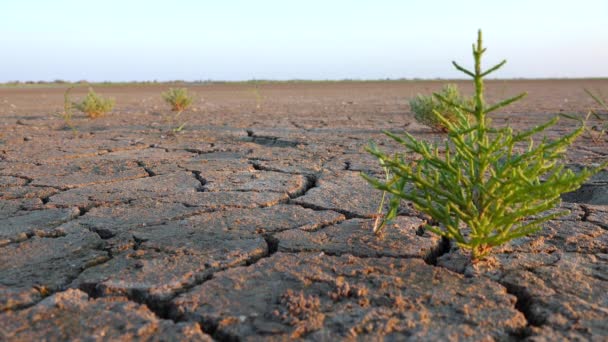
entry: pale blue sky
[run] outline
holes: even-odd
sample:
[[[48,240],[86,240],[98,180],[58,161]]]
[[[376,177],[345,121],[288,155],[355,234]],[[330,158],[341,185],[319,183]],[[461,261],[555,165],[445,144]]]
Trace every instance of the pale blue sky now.
[[[608,77],[608,0],[517,0],[503,1],[461,0],[457,1],[407,0],[316,0],[300,1],[278,0],[191,0],[116,0],[94,1],[72,0],[3,0],[0,4],[0,82],[12,80],[52,80],[56,79],[97,81],[164,80],[182,79],[187,80],[307,79],[447,78],[463,76],[450,66],[453,59],[471,65],[470,49],[478,28],[483,28],[487,48],[487,64],[506,58],[510,63],[494,76],[503,78],[522,77],[534,78],[557,77]]]

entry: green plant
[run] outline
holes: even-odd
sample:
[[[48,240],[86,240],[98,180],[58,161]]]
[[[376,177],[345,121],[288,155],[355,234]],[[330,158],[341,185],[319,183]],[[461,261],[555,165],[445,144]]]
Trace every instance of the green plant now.
[[[171,88],[167,91],[162,93],[162,97],[171,107],[171,111],[178,112],[177,116],[178,115],[185,110],[193,103],[193,98],[188,92],[187,88]]]
[[[175,134],[180,133],[185,127],[187,123],[187,122],[184,121],[177,126],[172,129],[172,133]]]
[[[64,107],[63,112],[56,114],[64,120],[66,126],[72,130],[75,135],[79,132],[72,121],[73,114],[72,110],[73,104],[70,99],[69,94],[75,86],[69,86],[64,93]]]
[[[474,71],[470,71],[453,62],[456,68],[473,78],[475,86],[474,105],[469,107],[452,101],[441,94],[435,94],[436,98],[457,115],[458,121],[452,122],[438,111],[434,112],[436,118],[446,126],[448,135],[445,144],[440,145],[419,140],[406,132],[401,136],[388,132],[384,133],[421,158],[415,162],[407,162],[403,154],[387,155],[372,144],[367,150],[379,159],[382,166],[388,168],[391,176],[387,182],[363,174],[364,178],[376,188],[391,195],[389,214],[384,219],[383,225],[396,216],[400,200],[412,201],[417,209],[431,217],[434,225],[426,225],[428,230],[443,237],[454,240],[459,247],[470,251],[473,262],[484,258],[495,247],[516,238],[536,232],[542,223],[565,213],[542,214],[560,203],[560,194],[575,190],[594,173],[607,166],[608,162],[593,169],[586,169],[576,174],[559,163],[566,150],[583,131],[583,126],[555,140],[544,137],[540,143],[535,143],[531,138],[556,123],[560,117],[554,118],[548,122],[517,134],[510,128],[492,128],[486,115],[524,97],[525,93],[492,105],[485,104],[483,78],[504,65],[506,60],[483,72],[481,68],[481,58],[485,50],[482,46],[482,34],[479,30],[477,44],[473,44]]]
[[[253,87],[251,88],[251,92],[252,92],[256,100],[256,109],[260,109],[263,101],[263,96],[262,96],[260,91],[259,82],[255,80],[253,82]]]
[[[434,96],[427,96],[419,94],[409,102],[411,110],[414,114],[414,118],[419,122],[429,127],[438,132],[447,132],[447,126],[435,115],[435,111],[441,113],[446,120],[453,123],[458,121],[458,116],[455,109],[450,106],[445,102],[440,100]],[[439,94],[450,102],[462,107],[463,106],[470,107],[473,103],[472,99],[466,99],[460,95],[457,85],[453,84],[445,84]]]
[[[85,113],[90,118],[96,118],[104,115],[113,109],[115,102],[113,99],[107,99],[95,93],[93,89],[89,87],[89,91],[85,98],[79,103],[73,103],[73,107]]]
[[[600,121],[600,126],[595,126],[587,130],[588,133],[593,141],[593,142],[597,143],[601,142],[601,138],[605,135],[606,131],[608,128],[608,123],[606,119],[602,119],[600,115],[595,111],[591,110],[587,115],[586,120],[593,116]],[[583,90],[604,110],[608,112],[608,104],[599,96],[594,94],[590,91],[586,89]]]

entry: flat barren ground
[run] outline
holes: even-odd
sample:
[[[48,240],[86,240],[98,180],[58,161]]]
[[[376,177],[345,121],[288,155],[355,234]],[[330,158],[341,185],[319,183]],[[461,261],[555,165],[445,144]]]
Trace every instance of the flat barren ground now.
[[[218,84],[187,86],[196,96],[195,107],[175,120],[159,96],[166,85],[97,86],[96,93],[116,98],[116,110],[95,121],[77,113],[73,121],[77,132],[68,129],[56,113],[62,111],[65,87],[0,87],[0,341],[62,340],[276,340],[299,339],[333,341],[350,339],[427,340],[608,340],[608,170],[597,175],[577,192],[565,195],[562,206],[572,213],[545,224],[540,234],[514,241],[496,250],[491,261],[472,266],[457,247],[422,230],[426,218],[404,202],[399,218],[377,238],[370,228],[382,194],[364,183],[360,171],[383,177],[377,162],[363,150],[371,139],[388,151],[399,150],[381,131],[407,131],[421,139],[438,140],[445,138],[414,122],[407,99],[441,89],[442,82],[415,82],[327,82]],[[527,129],[563,112],[582,116],[595,105],[582,88],[608,93],[608,80],[564,80],[560,81],[491,81],[486,84],[490,101],[528,91],[529,98],[492,117],[495,124]],[[608,160],[608,141],[605,135],[595,141],[585,134],[568,153],[565,162],[574,169]],[[576,121],[563,120],[548,133],[555,138],[576,126]],[[87,88],[73,90],[72,100],[83,98]],[[186,121],[183,131],[174,135],[171,131]],[[468,83],[459,84],[466,94],[472,90]]]

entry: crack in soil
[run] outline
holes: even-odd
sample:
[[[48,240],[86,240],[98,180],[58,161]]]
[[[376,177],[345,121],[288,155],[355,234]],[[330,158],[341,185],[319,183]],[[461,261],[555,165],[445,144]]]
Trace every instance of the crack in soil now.
[[[64,237],[68,235],[64,232],[55,230],[52,230],[49,232],[31,231],[25,232],[25,238],[16,240],[0,241],[0,248],[11,245],[20,244],[29,240],[35,237],[43,239],[54,239]],[[52,228],[53,229],[58,228],[61,224]]]
[[[294,120],[290,120],[289,123],[298,129],[303,130],[307,132],[309,132],[311,129],[305,127],[301,125]]]
[[[309,175],[317,177],[321,172],[314,171],[308,172],[302,170],[298,171],[292,171],[294,172],[287,171],[269,166],[260,165],[259,161],[266,161],[271,162],[272,160],[261,159],[255,158],[250,158],[249,163],[253,168],[254,170],[259,171],[275,172],[284,174],[293,175],[298,175],[307,176]]]
[[[531,309],[531,303],[533,298],[526,289],[525,287],[511,284],[502,280],[494,280],[482,275],[482,276],[490,281],[495,282],[504,287],[507,293],[513,295],[516,299],[515,305],[512,307],[516,310],[522,313],[526,321],[525,327],[512,330],[509,335],[518,340],[522,340],[531,335],[530,326],[541,326],[545,323],[539,317],[535,316]],[[437,267],[444,267],[442,266],[437,266],[437,260],[440,256],[451,253],[452,249],[448,248],[445,252],[435,258],[435,261],[427,264]],[[464,270],[459,271],[455,270],[450,271],[466,276]],[[447,244],[450,244],[449,239]]]
[[[172,307],[171,302],[180,295],[187,292],[193,288],[199,286],[212,279],[215,274],[236,267],[247,267],[255,264],[260,260],[270,256],[268,251],[261,255],[256,255],[249,258],[238,264],[225,267],[212,268],[206,276],[196,277],[192,284],[184,285],[172,291],[170,295],[163,299],[153,298],[149,295],[148,290],[144,289],[130,289],[123,294],[126,298],[139,304],[145,305],[157,316],[162,319],[167,319],[176,323],[189,321],[179,316],[172,313]],[[98,288],[99,283],[89,283],[91,284],[81,285],[80,289],[86,292],[90,297],[95,298],[104,297]],[[138,241],[134,238],[136,244],[132,249],[137,250],[141,248],[141,244],[146,241]],[[206,329],[202,329],[206,332]]]
[[[308,191],[318,186],[318,176],[316,175],[309,174],[307,175],[302,175],[305,179],[306,180],[302,188],[296,191],[291,194],[288,194],[290,199],[292,200],[300,197],[305,196]]]
[[[21,179],[25,181],[26,181],[26,183],[22,185],[18,185],[21,186],[28,185],[34,180],[33,178],[17,174],[1,174],[0,176],[12,177]]]
[[[285,140],[279,137],[259,135],[256,135],[252,129],[246,129],[247,137],[245,137],[241,140],[248,142],[252,142],[263,146],[274,147],[296,147],[299,145],[307,145],[307,143],[297,141]]]
[[[273,242],[263,237],[267,245],[267,251],[260,255],[254,255],[237,264],[224,267],[217,267],[210,269],[207,275],[195,277],[192,284],[187,284],[173,290],[167,298],[160,299],[151,297],[148,289],[131,288],[121,295],[132,301],[145,306],[159,318],[170,320],[176,323],[189,321],[171,313],[172,306],[171,302],[180,295],[187,292],[191,289],[213,279],[214,274],[236,267],[247,267],[253,265],[262,259],[268,257],[276,252],[278,245],[273,245]],[[110,296],[104,296],[99,288],[99,282],[93,282],[79,285],[79,289],[87,293],[91,298],[112,297]],[[132,249],[136,251],[146,247],[141,247],[147,240],[138,238],[132,234],[133,243]],[[109,261],[114,257],[110,250],[104,250],[108,255],[108,259],[103,262],[90,266],[91,267],[96,266]],[[204,332],[211,334],[198,322]],[[78,277],[77,276],[68,283],[70,283]],[[79,274],[88,268],[87,266]]]
[[[152,170],[147,167],[143,161],[136,161],[137,165],[143,169],[148,175],[148,177],[153,177],[157,175],[152,171]]]
[[[583,216],[581,217],[581,221],[584,222],[588,222],[588,219],[591,214],[592,214],[590,208],[584,205],[580,205],[580,206],[583,211]]]
[[[192,171],[192,173],[194,177],[198,182],[199,180],[200,186],[196,188],[198,192],[204,192],[206,191],[205,186],[207,184],[207,180],[203,178],[200,171]]]
[[[433,266],[437,266],[437,260],[442,256],[450,252],[452,246],[448,238],[442,237],[439,243],[436,247],[432,249],[428,255],[423,258],[425,262],[429,265]]]
[[[319,174],[309,174],[307,175],[303,175],[307,180],[304,188],[300,193],[290,197],[286,204],[297,205],[307,209],[310,209],[316,211],[334,211],[344,215],[347,219],[360,218],[370,218],[369,216],[361,215],[339,208],[328,208],[308,203],[299,202],[295,202],[295,200],[306,195],[309,191],[319,186]]]
[[[344,166],[343,170],[346,171],[351,171],[351,162],[349,161],[344,161]]]
[[[52,290],[47,287],[43,285],[36,285],[31,288],[37,291],[40,295],[40,299],[34,301],[30,303],[18,305],[6,310],[6,312],[11,311],[19,311],[27,309],[32,307],[38,304],[43,300],[48,297],[71,288],[70,285],[73,281],[79,277],[81,273],[88,269],[105,263],[112,259],[112,256],[106,251],[102,249],[96,249],[107,253],[106,257],[100,256],[92,260],[87,263],[80,269],[77,274],[71,277],[67,277],[65,282],[59,286],[57,290]]]
[[[516,297],[516,301],[514,307],[517,311],[521,312],[525,318],[526,322],[526,327],[511,331],[511,336],[520,339],[524,339],[532,334],[530,330],[531,326],[540,326],[544,324],[544,321],[535,316],[531,308],[532,297],[525,288],[520,286],[498,282],[505,288],[508,293]]]
[[[295,202],[291,198],[286,204],[292,205],[296,205],[304,208],[309,209],[316,211],[334,211],[344,215],[348,219],[353,219],[357,218],[364,219],[369,219],[374,217],[370,216],[362,215],[339,208],[329,208],[308,203],[299,202]]]
[[[4,247],[9,245],[22,243],[27,241],[34,237],[43,238],[48,238],[52,239],[59,238],[67,236],[66,232],[59,230],[55,230],[65,224],[76,220],[83,215],[83,211],[80,207],[75,207],[78,211],[77,215],[68,219],[68,220],[55,224],[51,226],[47,227],[48,231],[36,230],[32,230],[25,232],[24,231],[25,237],[24,239],[13,240],[9,237],[7,243],[5,239],[3,245],[1,240],[0,242],[0,248]],[[37,209],[35,210],[26,210],[27,213],[32,213],[38,211],[42,211],[45,209]],[[28,214],[24,214],[22,215],[8,217],[10,218],[24,216]]]

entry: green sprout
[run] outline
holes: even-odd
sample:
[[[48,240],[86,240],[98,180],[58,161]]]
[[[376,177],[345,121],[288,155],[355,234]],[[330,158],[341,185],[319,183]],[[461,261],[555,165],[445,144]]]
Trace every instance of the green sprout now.
[[[63,112],[56,114],[63,119],[66,127],[70,128],[76,136],[78,132],[76,126],[72,123],[73,113],[72,109],[74,105],[71,101],[69,95],[70,91],[76,86],[69,86],[64,93],[64,107]]]
[[[437,110],[433,112],[439,121],[446,126],[448,135],[445,144],[436,144],[418,140],[406,132],[401,135],[385,132],[390,137],[420,158],[414,162],[407,162],[402,154],[390,156],[381,151],[373,143],[367,150],[379,159],[381,166],[388,168],[391,176],[389,180],[383,181],[364,174],[364,178],[374,187],[390,195],[389,212],[384,218],[382,226],[395,217],[401,200],[411,201],[419,211],[429,215],[432,219],[426,229],[445,238],[454,240],[459,247],[469,251],[473,262],[481,260],[489,254],[492,248],[538,231],[543,223],[567,212],[544,213],[560,204],[560,195],[577,189],[592,175],[607,166],[608,162],[592,169],[585,169],[576,174],[559,163],[567,149],[584,130],[583,125],[556,140],[551,140],[545,137],[537,144],[531,137],[558,123],[558,117],[531,129],[516,134],[511,128],[492,128],[487,114],[502,108],[524,97],[525,93],[502,101],[493,105],[487,105],[484,98],[484,78],[504,65],[506,60],[483,72],[481,66],[481,58],[485,50],[482,45],[482,34],[479,30],[477,44],[473,44],[474,71],[468,70],[453,62],[455,68],[473,78],[475,86],[474,102],[472,106],[456,103],[440,94],[435,94],[436,99],[440,101],[458,116],[456,123],[448,120],[445,115]]]
[[[175,134],[180,133],[185,127],[187,123],[188,122],[184,122],[180,124],[172,129],[172,133]]]
[[[601,122],[601,124],[593,127],[586,130],[595,144],[601,142],[601,138],[605,135],[606,131],[608,128],[608,122],[600,116],[597,112],[592,110],[587,114],[586,121],[592,116]],[[586,89],[583,90],[604,110],[608,112],[608,104],[599,96]]]
[[[443,114],[444,118],[451,122],[457,122],[459,118],[454,108],[434,96],[427,96],[419,94],[417,96],[409,101],[411,110],[414,114],[414,118],[420,123],[429,127],[437,132],[447,132],[447,126],[433,113],[436,111]],[[457,104],[460,106],[471,106],[473,103],[472,99],[466,99],[461,96],[456,84],[446,84],[439,93],[439,94],[450,102]]]
[[[251,92],[252,92],[255,98],[256,102],[256,109],[260,109],[262,105],[263,101],[263,96],[262,96],[260,91],[259,82],[255,80],[253,82],[253,87],[251,88]]]
[[[89,91],[85,98],[79,103],[73,103],[73,107],[81,111],[86,114],[90,118],[97,118],[104,115],[113,109],[115,102],[113,99],[107,99],[101,96],[96,94],[92,88],[89,88]]]

